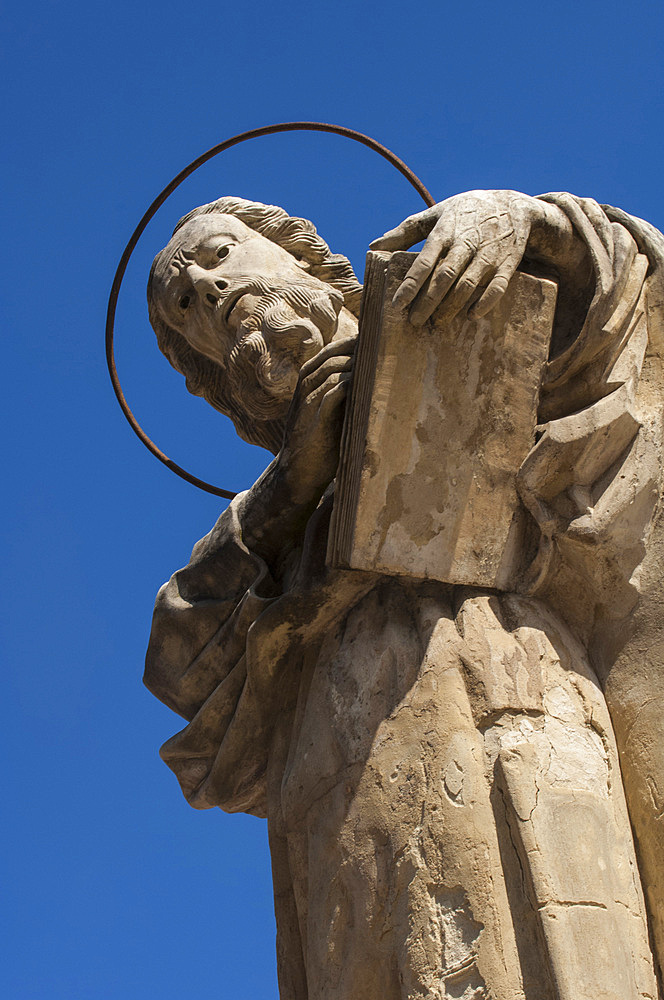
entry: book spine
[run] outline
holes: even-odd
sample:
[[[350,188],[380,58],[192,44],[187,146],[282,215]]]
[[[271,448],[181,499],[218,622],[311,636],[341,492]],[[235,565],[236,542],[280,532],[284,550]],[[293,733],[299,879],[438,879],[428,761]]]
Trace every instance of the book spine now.
[[[358,343],[356,348],[352,384],[344,421],[340,451],[340,459],[335,490],[335,499],[328,542],[327,563],[333,567],[348,568],[352,550],[355,523],[360,491],[363,457],[375,376],[384,294],[384,290],[389,254],[369,252],[366,260],[364,286],[359,322]]]

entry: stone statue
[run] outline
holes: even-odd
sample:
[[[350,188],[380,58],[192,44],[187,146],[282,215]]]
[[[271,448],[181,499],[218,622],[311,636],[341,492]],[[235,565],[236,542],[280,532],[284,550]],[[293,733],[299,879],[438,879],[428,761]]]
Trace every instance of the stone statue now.
[[[192,806],[267,816],[273,868],[279,984],[283,1000],[417,1000],[488,997],[498,1000],[623,1000],[660,997],[664,938],[664,732],[662,530],[659,501],[662,465],[664,237],[645,222],[569,193],[534,198],[507,190],[457,195],[409,219],[371,245],[389,252],[426,240],[396,298],[417,328],[432,315],[485,314],[496,307],[518,268],[559,284],[552,345],[540,395],[536,441],[518,473],[518,494],[530,524],[529,568],[513,593],[328,567],[325,556],[345,401],[350,383],[361,290],[347,258],[332,253],[312,225],[277,208],[228,197],[191,211],[154,261],[148,289],[150,317],[162,350],[195,393],[232,419],[241,438],[271,449],[275,457],[253,488],[238,496],[158,595],[146,667],[147,687],[188,722],[160,751]]]

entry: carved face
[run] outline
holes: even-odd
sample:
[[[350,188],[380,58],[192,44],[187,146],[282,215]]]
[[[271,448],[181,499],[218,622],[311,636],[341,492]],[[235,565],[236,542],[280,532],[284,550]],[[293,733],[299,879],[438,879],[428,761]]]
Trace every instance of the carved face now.
[[[196,217],[183,226],[156,259],[153,277],[154,298],[165,321],[186,339],[193,348],[227,370],[231,391],[245,411],[262,419],[282,416],[290,401],[301,366],[333,338],[343,301],[340,293],[307,273],[306,267],[286,251],[231,216],[210,214]]]

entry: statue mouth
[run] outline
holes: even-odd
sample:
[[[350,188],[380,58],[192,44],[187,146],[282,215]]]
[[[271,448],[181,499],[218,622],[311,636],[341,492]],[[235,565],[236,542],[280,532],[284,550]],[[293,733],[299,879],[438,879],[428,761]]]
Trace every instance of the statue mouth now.
[[[219,303],[219,308],[221,315],[221,319],[224,325],[228,327],[231,314],[240,301],[247,293],[247,289],[244,288],[230,293],[223,299]]]

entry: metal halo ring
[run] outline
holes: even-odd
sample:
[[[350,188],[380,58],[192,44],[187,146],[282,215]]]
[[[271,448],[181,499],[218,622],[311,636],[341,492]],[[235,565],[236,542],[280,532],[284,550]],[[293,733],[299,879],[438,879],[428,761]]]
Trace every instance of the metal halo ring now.
[[[165,455],[146,434],[134,416],[124,396],[116,369],[113,342],[115,315],[121,285],[130,257],[145,229],[160,207],[184,180],[207,161],[231,147],[247,140],[275,133],[295,131],[313,131],[334,133],[356,141],[375,151],[395,167],[417,191],[428,206],[435,205],[435,200],[423,184],[401,159],[377,141],[355,130],[342,126],[316,122],[289,122],[265,126],[238,134],[216,145],[201,155],[186,167],[168,184],[151,204],[134,231],[123,253],[115,274],[108,303],[106,325],[106,358],[110,377],[117,400],[128,422],[140,440],[159,461],[181,478],[208,493],[232,500],[237,494],[208,483],[189,473]]]

